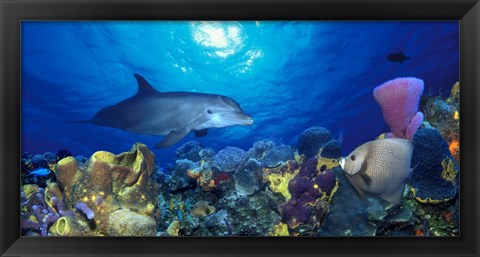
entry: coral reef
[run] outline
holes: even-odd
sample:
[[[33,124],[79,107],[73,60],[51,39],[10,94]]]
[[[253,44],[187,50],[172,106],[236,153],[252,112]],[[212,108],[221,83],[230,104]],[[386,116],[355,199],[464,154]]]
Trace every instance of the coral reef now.
[[[458,161],[460,160],[460,128],[459,101],[459,90],[460,84],[457,82],[452,88],[450,96],[446,99],[440,96],[434,97],[426,97],[422,99],[421,107],[423,112],[425,115],[425,120],[428,121],[429,125],[437,129],[449,145],[449,149],[453,157]]]
[[[21,204],[25,209],[22,213],[22,217],[32,220],[29,209],[43,215],[37,215],[37,222],[43,222],[41,233],[46,236],[46,227],[51,235],[71,235],[75,236],[96,235],[132,236],[137,235],[155,235],[156,231],[155,221],[152,216],[156,205],[156,197],[154,192],[157,191],[156,185],[148,181],[154,170],[154,155],[145,145],[137,143],[127,152],[117,155],[107,152],[100,151],[95,153],[90,157],[85,165],[81,165],[76,159],[70,156],[58,161],[55,167],[57,182],[50,182],[45,189],[38,188],[38,193],[34,194],[35,186],[25,186],[23,193],[27,201]],[[33,199],[33,195],[35,195],[38,200]]]
[[[447,143],[439,132],[432,128],[425,128],[419,130],[414,136],[413,140],[414,146],[414,150],[412,156],[412,164],[417,165],[413,172],[410,183],[413,194],[418,201],[426,203],[437,203],[451,200],[456,196],[458,189],[456,175],[459,170],[455,160],[451,155]]]
[[[188,141],[175,151],[175,153],[177,157],[177,159],[186,159],[195,162],[197,162],[203,159],[208,159],[213,158],[214,154],[215,154],[213,150],[209,148],[205,149],[199,142],[195,141]]]
[[[424,83],[421,79],[410,77],[406,77],[402,78],[398,78],[388,81],[374,89],[373,94],[375,99],[381,107],[384,119],[390,128],[391,133],[387,134],[387,137],[392,137],[412,139],[414,134],[423,122],[424,114],[418,111],[418,107],[419,101],[424,89]]]
[[[155,166],[154,155],[145,145],[137,143],[127,152],[116,155],[102,151],[96,152],[89,158],[67,156],[61,160],[60,154],[48,153],[41,155],[22,154],[22,176],[32,170],[33,164],[47,166],[52,172],[48,179],[35,180],[23,186],[21,192],[21,217],[22,235],[85,236],[321,236],[458,236],[458,187],[459,165],[441,134],[426,122],[423,128],[416,131],[413,139],[416,150],[412,159],[412,167],[418,163],[400,205],[394,205],[375,197],[362,198],[349,182],[338,165],[342,150],[341,135],[337,141],[326,128],[313,127],[304,131],[298,141],[298,149],[270,140],[256,141],[247,152],[240,148],[228,146],[216,153],[195,141],[189,141],[175,151],[176,159],[174,164],[163,167]],[[447,102],[459,98],[456,92]]]

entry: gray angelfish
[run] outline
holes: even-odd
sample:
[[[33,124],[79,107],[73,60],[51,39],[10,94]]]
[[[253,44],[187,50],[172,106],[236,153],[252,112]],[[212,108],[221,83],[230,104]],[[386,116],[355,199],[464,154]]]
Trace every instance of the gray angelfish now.
[[[411,158],[413,150],[413,143],[409,140],[393,138],[370,141],[357,148],[346,157],[340,160],[340,165],[346,173],[348,179],[361,195],[365,192],[376,195],[389,202],[399,204],[402,198],[406,183],[413,169],[410,168]]]
[[[138,90],[137,94],[116,104],[104,108],[97,112],[93,119],[85,121],[78,121],[75,123],[91,123],[96,125],[117,128],[130,132],[140,134],[166,136],[155,148],[166,148],[176,143],[186,136],[190,131],[194,131],[197,137],[206,136],[208,128],[219,128],[238,125],[252,125],[253,119],[244,113],[238,103],[226,96],[214,94],[185,92],[159,92],[150,85],[142,76],[135,74],[134,75],[138,83]]]

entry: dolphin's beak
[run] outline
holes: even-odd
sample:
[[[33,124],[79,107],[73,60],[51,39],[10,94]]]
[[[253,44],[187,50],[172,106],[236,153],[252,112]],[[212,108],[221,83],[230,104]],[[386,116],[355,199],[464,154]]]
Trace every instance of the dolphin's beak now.
[[[247,115],[244,116],[246,116],[246,120],[244,121],[246,121],[246,125],[250,125],[254,123],[254,122],[253,118]]]
[[[220,113],[221,116],[227,119],[229,119],[233,121],[235,121],[236,124],[241,125],[250,125],[254,123],[253,118],[249,116],[242,112],[228,112],[224,113]]]

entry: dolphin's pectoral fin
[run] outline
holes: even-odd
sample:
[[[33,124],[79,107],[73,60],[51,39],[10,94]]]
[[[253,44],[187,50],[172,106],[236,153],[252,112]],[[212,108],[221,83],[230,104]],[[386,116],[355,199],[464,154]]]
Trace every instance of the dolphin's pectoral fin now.
[[[196,137],[203,137],[207,135],[208,131],[207,129],[203,129],[203,130],[194,131]]]
[[[174,130],[170,131],[168,135],[162,141],[155,145],[155,148],[166,148],[178,142],[190,132],[190,130],[186,129],[181,129],[177,130]]]

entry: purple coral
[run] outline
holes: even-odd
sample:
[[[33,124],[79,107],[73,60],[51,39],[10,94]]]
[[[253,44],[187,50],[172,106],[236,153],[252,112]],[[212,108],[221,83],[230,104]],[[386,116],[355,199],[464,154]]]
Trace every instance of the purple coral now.
[[[44,190],[43,188],[39,188],[35,196],[37,197],[38,204],[32,205],[31,210],[35,216],[38,221],[38,223],[33,222],[25,219],[22,216],[21,221],[21,225],[23,229],[28,229],[39,230],[42,236],[48,236],[48,229],[57,221],[60,216],[58,212],[49,207],[46,203],[43,197]],[[58,205],[58,200],[56,200],[56,201]]]
[[[314,157],[313,157],[302,163],[298,176],[303,176],[309,178],[313,177],[316,173],[316,168],[318,160]]]
[[[92,220],[94,217],[94,213],[85,203],[81,202],[80,202],[75,205],[75,207],[76,209],[87,217],[88,220]]]
[[[301,224],[302,224],[306,223],[309,219],[311,215],[312,211],[312,207],[308,205],[305,205],[298,201],[292,199],[284,205],[282,211],[282,218],[287,224],[290,228],[294,228]]]
[[[336,178],[334,172],[331,170],[325,170],[325,171],[321,173],[315,178],[314,179],[314,183],[318,186],[321,191],[326,193],[326,194],[330,195],[332,191],[336,184]]]
[[[292,198],[296,199],[300,197],[300,195],[304,193],[310,185],[311,181],[307,178],[302,176],[297,176],[291,180],[288,185],[288,189],[292,197]]]
[[[383,115],[385,121],[391,129],[391,133],[387,134],[387,137],[405,138],[412,140],[413,135],[423,122],[423,114],[418,111],[418,107],[419,101],[424,89],[424,82],[420,79],[412,77],[405,77],[403,78],[398,78],[388,81],[381,85],[375,88],[373,94],[376,101],[377,101],[381,108]]]
[[[316,168],[318,163],[317,159],[313,157],[302,163],[301,164],[299,173],[289,182],[288,189],[291,196],[288,202],[283,205],[281,211],[283,220],[288,224],[289,228],[293,229],[302,224],[308,223],[315,227],[319,225],[323,219],[326,210],[322,206],[322,204],[318,204],[318,201],[324,194],[331,195],[332,191],[336,184],[336,178],[332,170],[325,170],[318,173]],[[315,215],[311,215],[314,211]]]

